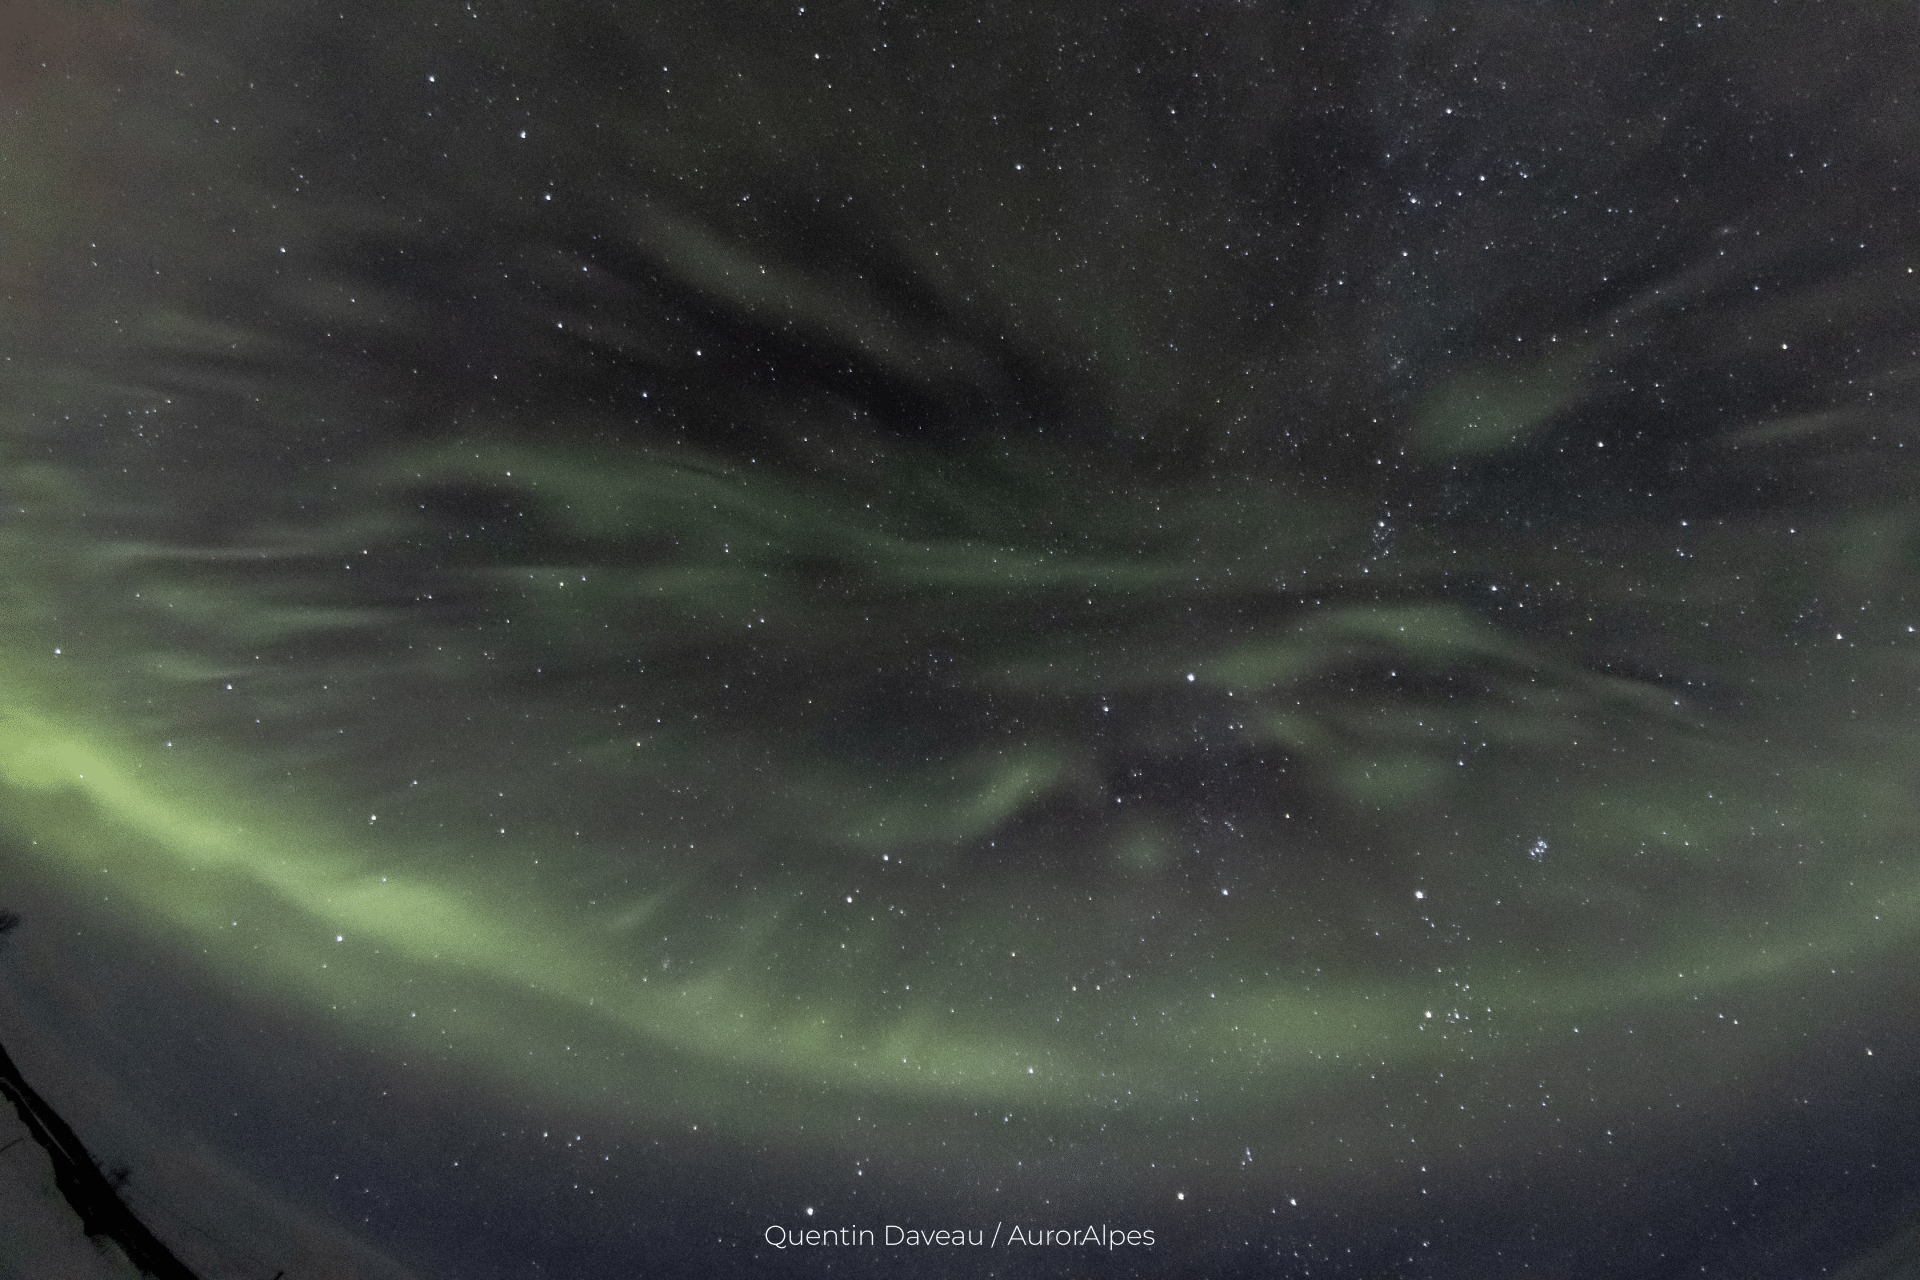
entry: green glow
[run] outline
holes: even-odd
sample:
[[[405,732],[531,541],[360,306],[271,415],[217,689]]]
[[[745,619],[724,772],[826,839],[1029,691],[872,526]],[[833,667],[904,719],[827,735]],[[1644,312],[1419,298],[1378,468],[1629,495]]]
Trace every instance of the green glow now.
[[[1698,998],[1774,1001],[1828,969],[1898,946],[1920,926],[1920,882],[1902,857],[1914,834],[1892,762],[1920,748],[1910,730],[1888,751],[1854,748],[1811,766],[1798,743],[1721,742],[1637,683],[1586,673],[1452,605],[1327,608],[1265,640],[1141,663],[1114,688],[1174,697],[1190,686],[1245,702],[1245,740],[1273,742],[1353,815],[1396,811],[1406,844],[1354,878],[1301,879],[1341,861],[1322,838],[1265,832],[1266,852],[1239,851],[1230,894],[1195,894],[1176,874],[1192,836],[1126,813],[1063,838],[1103,852],[1084,882],[1014,860],[970,866],[959,851],[1006,837],[1032,807],[1088,787],[1083,753],[1066,730],[925,765],[774,754],[791,859],[773,822],[775,860],[721,895],[698,844],[728,839],[725,826],[629,859],[620,885],[590,886],[595,854],[535,806],[478,859],[479,823],[446,835],[450,797],[409,810],[405,789],[354,803],[349,772],[264,800],[237,781],[259,772],[242,754],[183,729],[173,747],[88,710],[117,656],[52,655],[43,618],[15,614],[0,755],[9,828],[78,893],[102,886],[238,986],[297,1003],[376,1042],[409,1044],[476,1078],[583,1102],[670,1063],[689,1067],[643,1103],[661,1121],[809,1128],[827,1141],[848,1092],[925,1117],[986,1106],[1036,1111],[1067,1127],[1112,1121],[1117,1098],[1148,1128],[1168,1095],[1231,1088],[1271,1120],[1348,1095],[1359,1063],[1521,1077],[1547,1070],[1556,1051],[1527,1029],[1546,1017],[1593,1033],[1651,1027]],[[1479,673],[1507,691],[1496,701],[1386,707],[1328,697],[1319,676],[1357,661]],[[603,743],[595,766],[645,809],[711,763],[668,733]],[[835,555],[870,557],[882,576],[946,558],[990,576],[1001,552],[959,544],[928,552],[795,513]],[[549,568],[515,607],[536,646],[659,575],[579,592]],[[782,518],[771,504],[738,510],[693,484],[657,506],[662,526],[750,546],[753,522]],[[285,609],[156,590],[144,604],[256,644],[287,626]],[[141,677],[205,700],[245,667],[157,650]],[[1168,963],[1112,940],[1162,914],[1173,942],[1202,928],[1232,941]],[[1799,1035],[1806,1015],[1780,1016],[1737,1050],[1757,1061]],[[1030,664],[1007,688],[1072,693],[1091,677]],[[1587,762],[1584,779],[1562,795],[1510,790],[1522,779]],[[318,608],[304,620],[308,635],[378,625],[352,609]],[[1536,828],[1555,833],[1542,874],[1526,880],[1525,841]],[[1824,866],[1787,871],[1808,840],[1846,853]],[[1461,952],[1427,948],[1428,916],[1451,921]],[[877,869],[895,861],[935,869],[890,891]],[[1425,949],[1449,962],[1429,980],[1411,976],[1403,957]],[[1782,808],[1766,760],[1796,771],[1792,806]],[[1590,748],[1646,740],[1676,764]],[[684,607],[708,607],[714,570],[682,567],[699,578]],[[1330,912],[1348,936],[1331,948],[1310,941]],[[748,1104],[729,1091],[732,1072],[768,1086]],[[1000,590],[1027,588],[1033,572],[1011,558]],[[1455,758],[1470,731],[1484,754],[1470,772]],[[1609,934],[1625,922],[1638,941],[1614,960]],[[1339,812],[1303,794],[1301,818]],[[529,571],[492,567],[491,578],[528,580]],[[153,561],[110,551],[142,575]]]
[[[1605,314],[1535,300],[1524,343],[1456,327],[1471,310],[1506,315],[1505,293],[1434,310],[1450,286],[1373,261],[1364,316],[1314,289],[1373,250],[1217,260],[1249,232],[1291,238],[1231,164],[1201,168],[1155,109],[1152,129],[1100,112],[1102,160],[1183,178],[1123,194],[1063,172],[986,183],[967,200],[927,181],[920,137],[874,130],[847,188],[890,202],[870,260],[807,221],[581,179],[580,222],[554,241],[496,200],[529,161],[433,144],[504,269],[468,318],[367,268],[352,233],[233,185],[232,279],[89,294],[57,342],[0,385],[0,842],[9,869],[243,994],[471,1085],[758,1141],[837,1147],[855,1115],[900,1122],[883,1141],[985,1163],[1014,1143],[1005,1116],[1126,1155],[1253,1136],[1274,1164],[1332,1173],[1405,1139],[1371,1121],[1418,1078],[1434,1135],[1488,1142],[1481,1101],[1601,1069],[1613,1113],[1644,1107],[1665,1087],[1787,1059],[1829,1026],[1828,978],[1902,954],[1920,929],[1919,817],[1907,762],[1920,757],[1914,515],[1898,487],[1807,501],[1715,494],[1731,515],[1675,528],[1692,492],[1670,476],[1642,507],[1650,452],[1576,482],[1556,433],[1591,414],[1594,453],[1631,430],[1608,379],[1732,382],[1749,350],[1825,341],[1837,304],[1869,331],[1881,291],[1850,282],[1821,304],[1682,320],[1716,295],[1677,267]],[[671,143],[610,114],[622,164],[762,175],[765,115],[838,153],[841,110],[809,122],[786,71],[720,83],[729,109]],[[1700,428],[1692,465],[1796,472],[1794,451],[1857,434],[1859,405]],[[207,209],[127,212],[116,238],[198,265]],[[1119,49],[1049,82],[1062,124],[1112,100]],[[1573,1035],[1659,1045],[1662,1074],[1575,1048]],[[1758,1011],[1737,1039],[1704,1037],[1692,1020],[1710,1000]],[[30,183],[65,209],[64,169],[41,156]],[[620,242],[635,258],[617,269],[564,245]],[[501,337],[485,373],[444,352]],[[739,349],[695,336],[688,297]],[[305,140],[305,106],[262,129]],[[1696,209],[1702,238],[1730,214]]]
[[[1461,458],[1496,453],[1522,446],[1556,416],[1576,406],[1584,394],[1586,371],[1605,354],[1600,344],[1569,346],[1543,358],[1464,373],[1449,379],[1427,395],[1415,419],[1409,441],[1422,456],[1433,459]]]

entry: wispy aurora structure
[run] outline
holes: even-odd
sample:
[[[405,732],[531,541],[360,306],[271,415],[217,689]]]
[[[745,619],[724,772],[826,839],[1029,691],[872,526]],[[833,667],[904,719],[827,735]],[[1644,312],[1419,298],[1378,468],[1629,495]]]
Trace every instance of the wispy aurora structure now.
[[[1827,640],[1833,673],[1787,671],[1794,649],[1747,658],[1709,634],[1726,610],[1700,618],[1698,652],[1670,655],[1703,686],[1595,671],[1547,628],[1530,634],[1440,594],[1448,579],[1557,580],[1527,599],[1556,623],[1621,583],[1667,582],[1649,610],[1725,586],[1736,555],[1762,609],[1801,540],[1845,534],[1729,532],[1695,542],[1700,585],[1655,562],[1585,565],[1407,534],[1389,563],[1371,562],[1324,505],[1214,489],[1161,502],[1232,558],[1051,552],[977,538],[921,540],[703,458],[587,462],[522,443],[406,462],[404,495],[476,485],[489,475],[566,556],[523,556],[416,577],[407,547],[425,537],[369,495],[331,547],[232,547],[216,555],[60,539],[16,523],[7,562],[49,571],[16,574],[3,766],[14,830],[79,893],[95,883],[237,976],[379,1041],[395,1035],[504,1087],[595,1095],[649,1063],[684,1066],[679,1088],[646,1096],[657,1118],[760,1129],[812,1116],[819,1134],[844,1107],[1029,1108],[1065,1131],[1148,1132],[1195,1097],[1232,1096],[1215,1142],[1321,1107],[1359,1068],[1452,1069],[1464,1096],[1588,1063],[1540,1027],[1651,1034],[1698,997],[1763,1004],[1900,944],[1917,922],[1901,738],[1858,734],[1832,681],[1890,688],[1912,659],[1901,627]],[[380,585],[421,582],[459,601],[448,610],[361,601],[329,582],[299,606],[276,597],[326,561]],[[1820,1025],[1814,1001],[1741,1039],[1659,1050],[1760,1061]],[[1668,1090],[1672,1071],[1608,1082],[1617,1103]],[[666,563],[624,564],[628,539],[677,544]],[[1762,683],[1778,706],[1741,707],[1714,689]],[[1289,1160],[1350,1159],[1298,1136],[1279,1140]],[[55,581],[90,583],[77,613],[34,608],[65,596]],[[1456,1137],[1474,1129],[1456,1106],[1429,1123]],[[1248,622],[1183,627],[1190,609]],[[1526,856],[1538,833],[1551,834],[1551,860]]]
[[[1028,12],[991,35],[934,15],[690,19],[651,9],[432,20],[365,9],[269,35],[250,13],[216,7],[192,24],[139,26],[129,99],[90,125],[138,201],[47,174],[27,275],[73,299],[49,319],[16,294],[0,441],[0,843],[6,877],[55,919],[368,1055],[418,1066],[481,1117],[528,1106],[838,1169],[879,1157],[894,1187],[1162,1204],[1178,1190],[1260,1226],[1301,1189],[1359,1204],[1431,1165],[1453,1174],[1452,1205],[1497,1202],[1496,1174],[1637,1136],[1636,1173],[1691,1138],[1772,1122],[1771,1087],[1844,1048],[1838,1091],[1897,1023],[1920,917],[1913,395],[1913,214],[1895,188],[1918,149],[1906,107],[1851,150],[1796,116],[1778,148],[1725,158],[1755,113],[1690,87],[1732,76],[1750,103],[1802,101],[1763,71],[1794,23],[1742,15],[1647,81],[1653,10],[1616,13],[1590,45],[1554,14],[1486,6],[1463,26],[1305,11]],[[364,90],[320,105],[290,87],[312,64]],[[1520,87],[1524,110],[1472,77],[1464,49]],[[1858,10],[1848,47],[1910,48]],[[1836,104],[1873,77],[1805,68]]]

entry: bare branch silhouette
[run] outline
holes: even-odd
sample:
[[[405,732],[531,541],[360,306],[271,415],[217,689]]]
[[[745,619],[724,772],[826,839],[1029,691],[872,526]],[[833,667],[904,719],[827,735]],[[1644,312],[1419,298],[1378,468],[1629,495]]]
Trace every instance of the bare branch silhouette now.
[[[53,1166],[57,1187],[80,1218],[88,1238],[112,1240],[140,1272],[157,1280],[199,1280],[195,1273],[177,1258],[127,1206],[118,1193],[131,1175],[125,1165],[117,1165],[105,1173],[69,1125],[28,1083],[4,1047],[0,1045],[0,1092],[12,1105],[29,1134],[46,1152]],[[21,921],[16,911],[0,910],[0,945]]]

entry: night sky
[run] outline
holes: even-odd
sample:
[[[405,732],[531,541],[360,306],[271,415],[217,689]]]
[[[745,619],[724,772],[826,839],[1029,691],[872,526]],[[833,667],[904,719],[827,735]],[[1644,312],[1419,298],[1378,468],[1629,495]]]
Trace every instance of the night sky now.
[[[1920,1268],[1920,27],[1902,4],[1270,3],[277,3],[24,0],[0,23],[0,904],[21,919],[0,950],[0,1044],[124,1186],[125,1201],[205,1280],[732,1276],[1897,1277]],[[85,1243],[24,1127],[0,1112],[0,1280],[133,1274]]]

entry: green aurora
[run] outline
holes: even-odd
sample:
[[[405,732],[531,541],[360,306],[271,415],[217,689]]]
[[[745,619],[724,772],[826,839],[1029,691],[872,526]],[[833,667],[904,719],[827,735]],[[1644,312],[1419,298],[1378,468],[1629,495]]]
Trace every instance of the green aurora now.
[[[213,556],[81,541],[35,527],[33,497],[6,538],[12,574],[1,764],[11,828],[69,893],[104,895],[250,990],[508,1089],[590,1101],[648,1064],[684,1066],[683,1086],[645,1099],[651,1119],[831,1136],[851,1100],[932,1120],[1014,1107],[1070,1134],[1149,1135],[1192,1098],[1233,1097],[1217,1140],[1258,1127],[1290,1164],[1359,1158],[1292,1126],[1379,1071],[1432,1075],[1427,1138],[1471,1136],[1459,1100],[1584,1066],[1559,1034],[1646,1036],[1650,1053],[1759,1064],[1821,1025],[1823,987],[1908,945],[1920,913],[1905,765],[1920,744],[1878,712],[1862,726],[1847,688],[1911,688],[1916,643],[1905,623],[1872,623],[1735,662],[1712,633],[1745,603],[1752,633],[1789,625],[1760,611],[1805,564],[1857,564],[1878,540],[1911,541],[1899,513],[1798,532],[1725,528],[1694,542],[1695,576],[1654,562],[1515,564],[1512,553],[1407,540],[1356,584],[1299,565],[1366,563],[1364,529],[1338,544],[1333,513],[1262,491],[1163,500],[1216,545],[1260,548],[1223,564],[906,537],[827,500],[702,459],[587,460],[516,443],[396,462],[326,547],[228,548]],[[668,538],[680,551],[666,566],[534,559],[445,574],[441,588],[473,599],[456,622],[331,598],[287,603],[256,565],[297,556],[372,577],[418,533],[380,495],[475,483],[497,475],[562,544]],[[1430,594],[1438,575],[1556,577],[1533,607],[1563,616],[1622,583],[1660,582],[1649,612],[1707,597],[1695,653],[1670,654],[1732,687],[1764,685],[1765,706],[1712,706],[1712,692],[1592,671],[1548,627],[1522,633]],[[905,715],[857,705],[893,648],[943,648],[988,717],[928,750]],[[1237,764],[1214,821],[1153,790],[1109,786],[1114,758],[1192,770],[1196,753]],[[1181,645],[1184,602],[1264,619],[1205,649]],[[567,685],[568,665],[635,665],[612,708]],[[1737,1039],[1687,1043],[1707,1006],[1752,1009]],[[1665,1074],[1607,1083],[1614,1107],[1667,1091]],[[837,582],[830,604],[792,567],[801,559]],[[1863,601],[1899,587],[1855,574]]]
[[[1193,1195],[1256,1217],[1298,1194],[1364,1197],[1430,1163],[1477,1187],[1503,1163],[1636,1132],[1651,1153],[1773,1113],[1769,1087],[1899,1039],[1920,929],[1920,586],[1912,436],[1914,219],[1876,195],[1885,231],[1857,261],[1807,263],[1803,246],[1864,216],[1796,191],[1671,178],[1686,130],[1638,135],[1632,159],[1578,152],[1506,205],[1342,240],[1343,178],[1318,197],[1325,238],[1247,266],[1208,247],[1296,225],[1254,180],[1269,144],[1202,140],[1148,113],[1167,85],[1115,88],[1105,73],[1188,19],[1142,12],[1031,92],[1012,64],[978,87],[921,88],[914,54],[857,78],[858,161],[829,100],[747,18],[680,49],[633,14],[605,20],[641,66],[677,65],[678,126],[619,95],[628,70],[587,59],[569,111],[606,96],[605,131],[563,126],[538,159],[507,131],[427,167],[431,125],[394,123],[370,156],[354,140],[439,82],[500,77],[425,28],[354,49],[370,92],[322,127],[292,92],[249,98],[272,43],[257,22],[218,4],[190,30],[137,28],[134,107],[37,97],[97,131],[104,160],[181,180],[153,203],[104,201],[16,138],[11,171],[39,176],[18,279],[56,281],[76,301],[53,320],[15,289],[0,447],[0,854],[7,891],[192,981],[469,1096],[834,1166],[879,1158],[903,1195],[989,1185],[1084,1205]],[[1442,256],[1471,232],[1514,236],[1594,183],[1671,196],[1666,249],[1596,221],[1480,266]],[[1040,176],[1013,174],[970,111],[1013,94],[1026,140],[1096,104],[1099,127]],[[1547,41],[1552,17],[1456,32],[1382,26],[1376,52],[1430,86],[1453,43]],[[1293,67],[1397,103],[1369,59],[1317,48]],[[557,86],[566,48],[489,30],[487,49],[526,49],[514,83]],[[1294,127],[1227,80],[1195,113]],[[1709,65],[1740,67],[1787,36],[1758,19]],[[1860,172],[1914,141],[1909,110],[1849,162]],[[868,28],[837,10],[822,47],[851,59]],[[1165,185],[1087,187],[1118,156]],[[154,141],[189,111],[252,124]],[[850,213],[818,214],[805,197],[845,187]],[[1231,57],[1196,37],[1168,67]],[[305,24],[296,51],[344,48]],[[1651,118],[1623,97],[1610,129]]]

